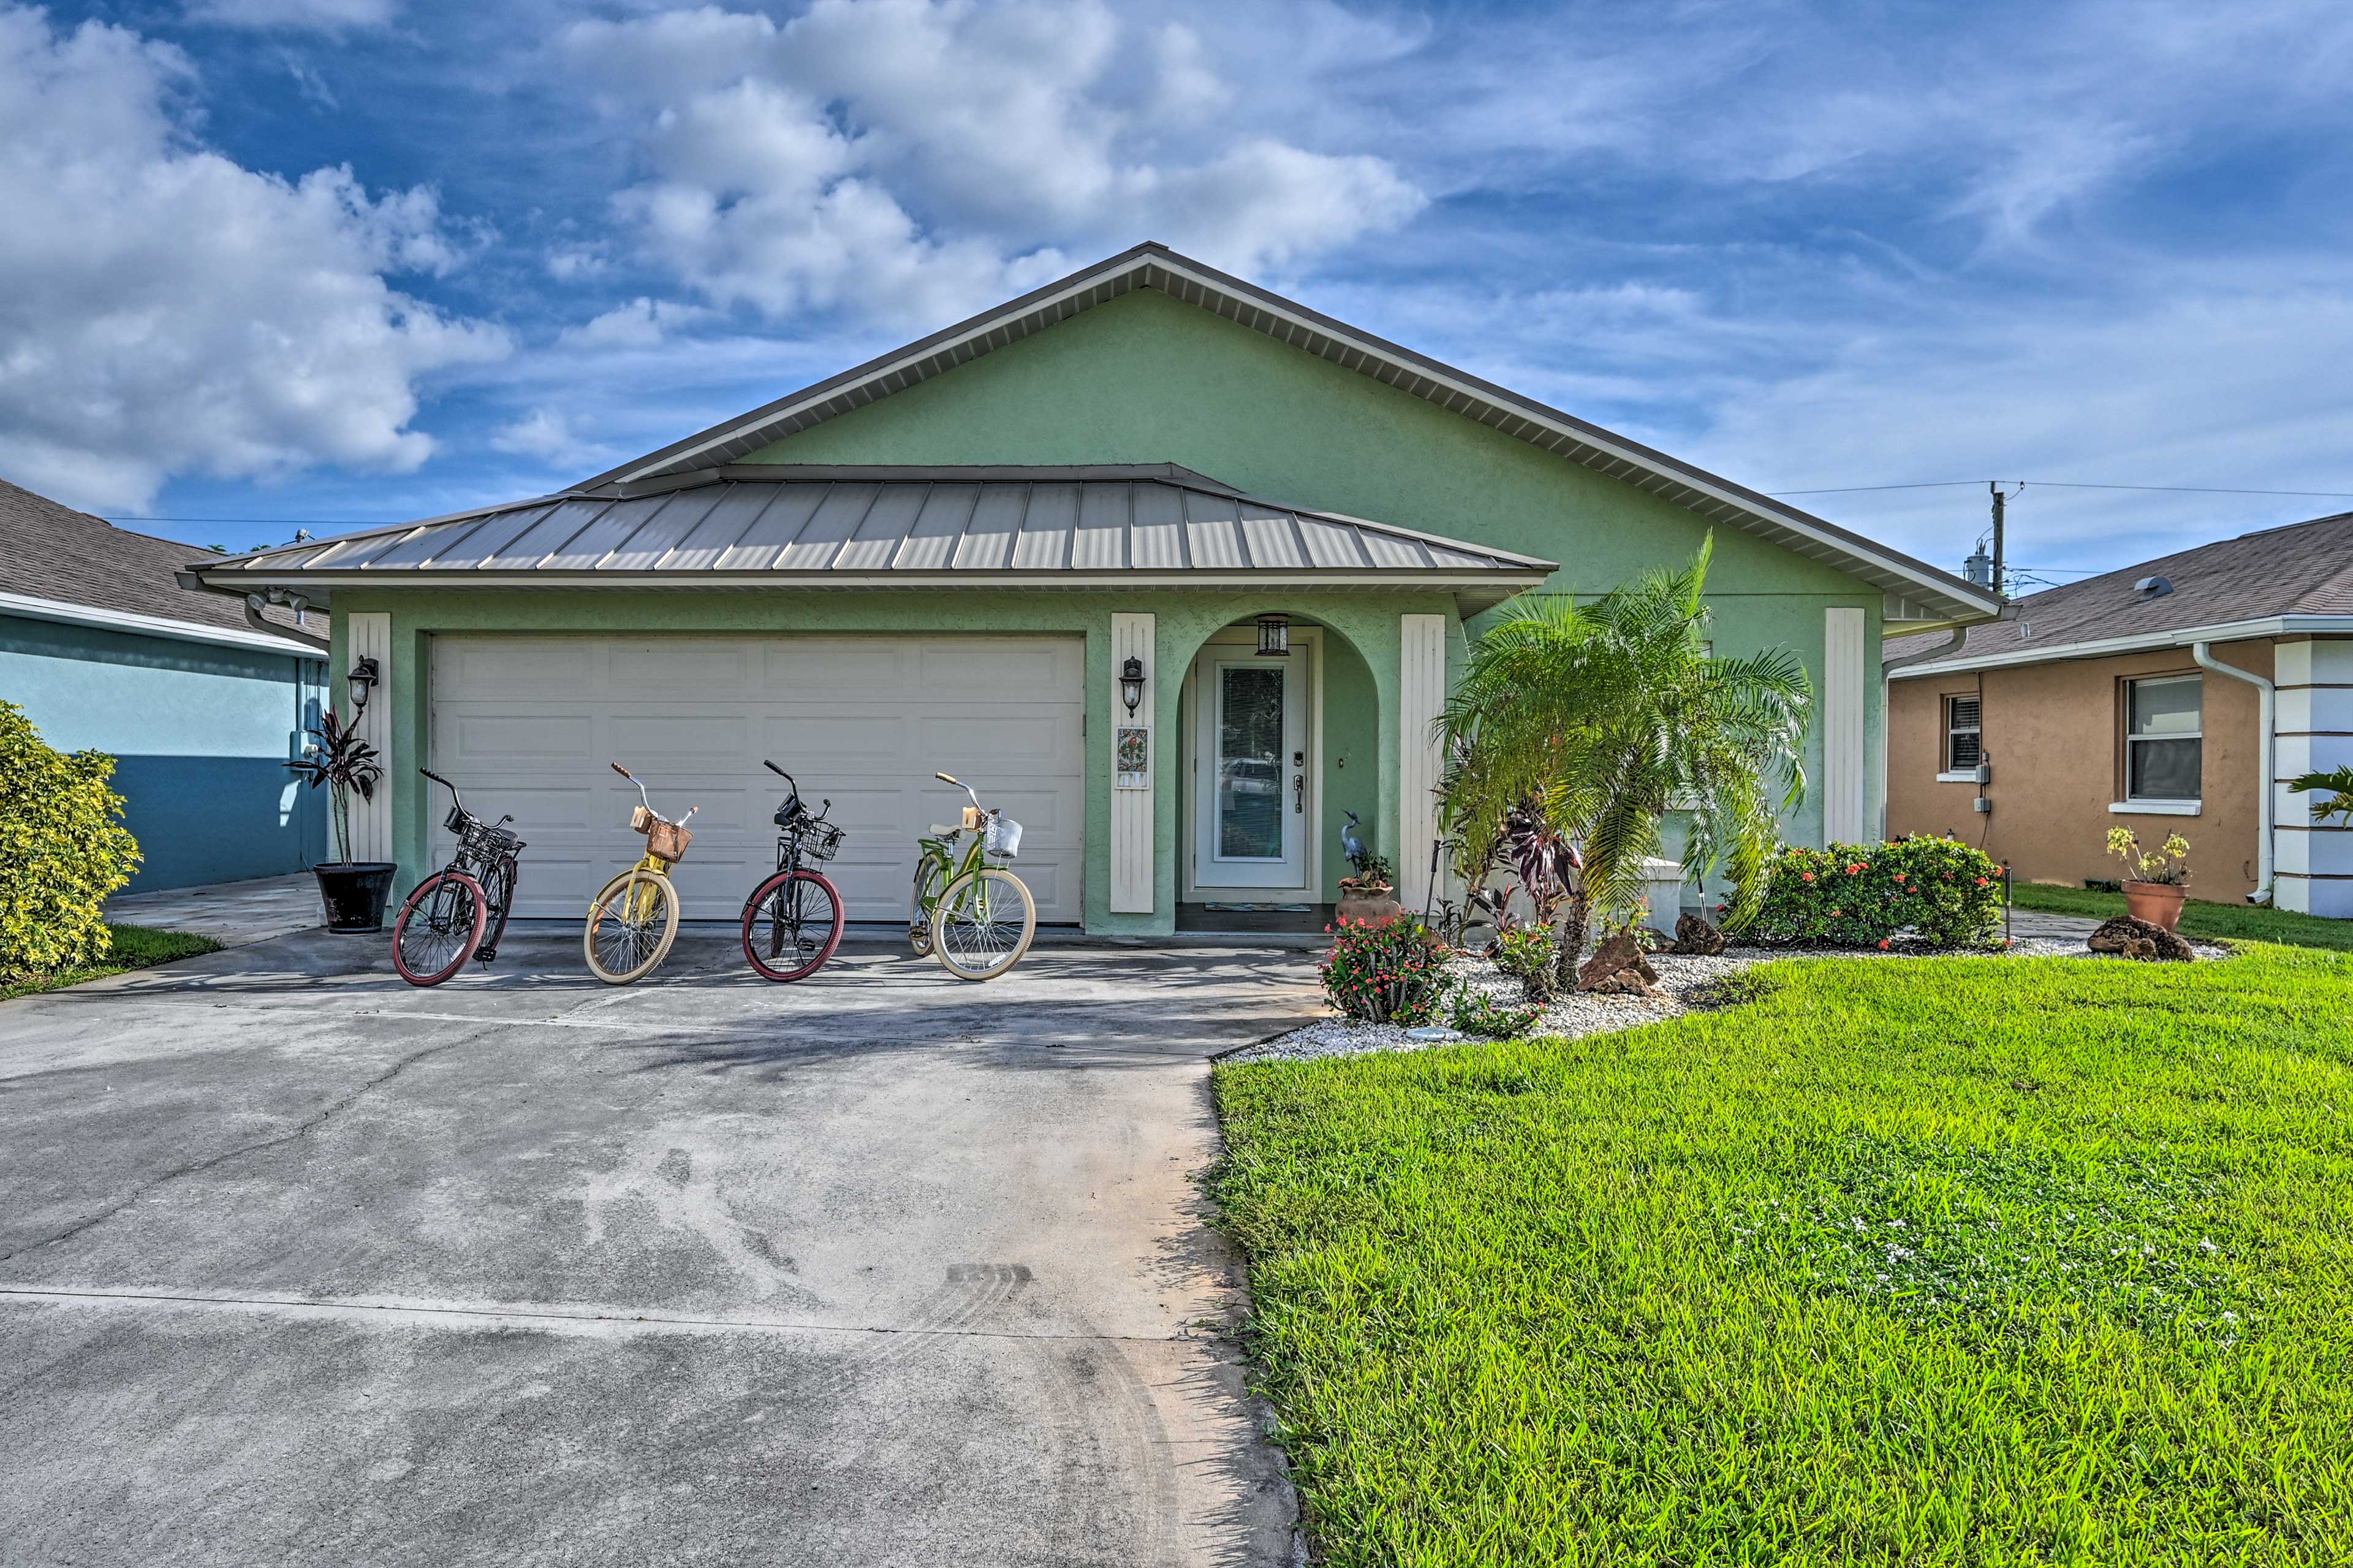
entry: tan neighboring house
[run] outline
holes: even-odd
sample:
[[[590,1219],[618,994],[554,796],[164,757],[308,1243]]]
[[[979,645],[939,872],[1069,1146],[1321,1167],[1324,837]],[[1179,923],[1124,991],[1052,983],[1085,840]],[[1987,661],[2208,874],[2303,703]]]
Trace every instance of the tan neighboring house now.
[[[2353,830],[2312,823],[2309,796],[2289,793],[2285,780],[2353,762],[2353,512],[2209,544],[2017,600],[2012,618],[1888,643],[1888,833],[1946,832],[1983,847],[2023,880],[2072,883],[2117,874],[2104,847],[2109,826],[2127,824],[2148,844],[2179,831],[2192,843],[2193,895],[2212,900],[2269,895],[2278,909],[2353,918]]]

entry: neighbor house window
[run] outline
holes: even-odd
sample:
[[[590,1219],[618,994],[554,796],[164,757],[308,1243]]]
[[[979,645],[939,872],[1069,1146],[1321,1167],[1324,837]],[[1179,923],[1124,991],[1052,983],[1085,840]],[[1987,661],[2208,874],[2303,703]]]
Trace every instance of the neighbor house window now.
[[[2128,800],[2195,801],[2201,797],[2202,746],[2202,677],[2189,676],[2126,682],[2126,793]]]
[[[1981,732],[1981,700],[1975,696],[1953,696],[1946,698],[1946,773],[1961,773],[1975,769],[1982,759]]]

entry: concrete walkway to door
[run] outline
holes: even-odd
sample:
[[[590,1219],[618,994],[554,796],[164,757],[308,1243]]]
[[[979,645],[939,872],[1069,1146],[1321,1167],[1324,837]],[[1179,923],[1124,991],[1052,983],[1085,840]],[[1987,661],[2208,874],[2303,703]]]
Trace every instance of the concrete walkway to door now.
[[[318,928],[322,924],[323,913],[317,880],[308,870],[286,876],[201,885],[146,893],[119,894],[105,903],[104,917],[114,922],[208,936],[228,947],[242,946]]]
[[[0,1562],[14,1563],[1282,1564],[1293,1552],[1293,1497],[1247,1404],[1235,1340],[1241,1279],[1195,1184],[1219,1152],[1206,1057],[1298,1023],[1315,1006],[1309,956],[1256,948],[1040,948],[1008,980],[976,987],[899,950],[855,943],[816,979],[784,988],[755,981],[730,943],[689,937],[654,980],[620,991],[587,980],[571,937],[516,938],[495,968],[420,993],[386,973],[384,946],[315,932],[0,1005]]]

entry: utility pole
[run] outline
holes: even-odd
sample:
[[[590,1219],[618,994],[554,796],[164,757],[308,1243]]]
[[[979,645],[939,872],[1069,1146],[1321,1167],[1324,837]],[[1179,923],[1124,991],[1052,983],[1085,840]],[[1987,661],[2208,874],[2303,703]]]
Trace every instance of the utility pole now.
[[[1989,481],[1989,487],[1991,497],[1991,587],[1996,596],[2006,596],[2005,552],[2005,526],[2004,510],[2006,498],[1998,481]]]

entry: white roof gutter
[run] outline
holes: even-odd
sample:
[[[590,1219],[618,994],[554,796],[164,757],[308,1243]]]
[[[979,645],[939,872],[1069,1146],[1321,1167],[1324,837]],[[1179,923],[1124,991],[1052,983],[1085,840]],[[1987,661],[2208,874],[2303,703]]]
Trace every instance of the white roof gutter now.
[[[2110,638],[2013,649],[1980,658],[1945,660],[1890,669],[1890,679],[1900,679],[2068,660],[2087,659],[2211,643],[2270,638],[2353,634],[2353,616],[2303,615],[2268,617]]]
[[[146,615],[0,592],[0,612],[61,624],[85,626],[123,633],[311,658],[323,658],[327,648],[294,637],[206,625]]]

